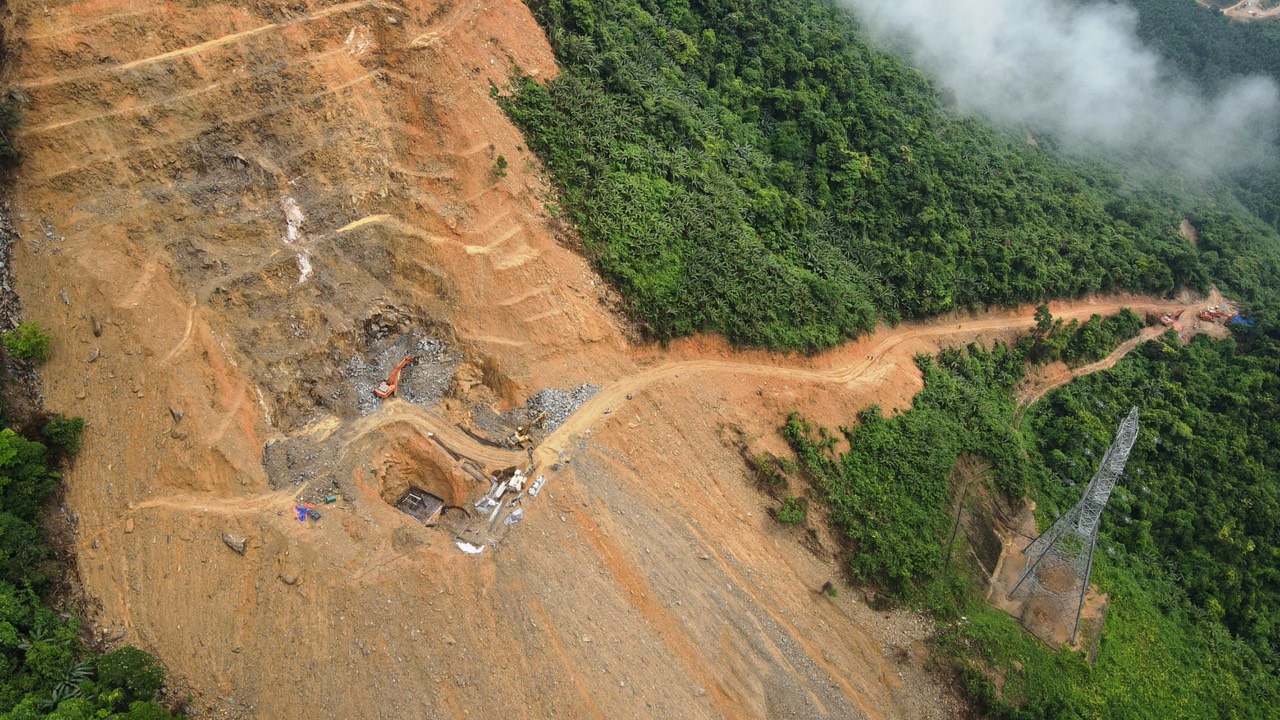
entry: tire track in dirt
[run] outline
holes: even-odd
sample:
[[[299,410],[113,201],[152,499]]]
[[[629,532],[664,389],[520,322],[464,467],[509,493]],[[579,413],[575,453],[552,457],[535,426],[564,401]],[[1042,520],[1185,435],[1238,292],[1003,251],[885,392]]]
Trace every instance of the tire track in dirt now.
[[[450,450],[484,465],[496,467],[520,466],[527,462],[527,453],[502,449],[483,445],[459,429],[440,413],[422,408],[397,398],[392,398],[384,402],[379,411],[360,420],[355,424],[352,436],[344,442],[340,458],[358,441],[380,431],[384,428],[397,423],[406,424],[429,436],[433,436]]]
[[[186,132],[167,134],[157,141],[150,143],[140,143],[134,146],[119,146],[110,151],[91,156],[85,163],[65,166],[43,174],[32,174],[33,183],[46,183],[79,172],[87,171],[100,166],[108,165],[149,152],[192,141],[208,132],[208,127],[197,125]],[[303,106],[327,95],[332,95],[386,73],[380,69],[376,69],[312,93],[295,95],[291,101],[264,107],[260,110],[237,117],[237,122],[241,124],[279,114],[299,106]]]
[[[1101,360],[1072,369],[1068,368],[1066,372],[1049,377],[1045,383],[1028,388],[1017,394],[1017,402],[1019,413],[1023,412],[1049,392],[1065,385],[1077,378],[1111,368],[1139,345],[1162,335],[1169,329],[1161,326],[1147,327],[1136,337],[1123,343]]]
[[[221,496],[209,494],[176,494],[157,497],[135,504],[115,522],[99,527],[95,532],[79,536],[76,544],[82,551],[90,547],[95,540],[101,540],[125,526],[141,511],[159,508],[211,513],[224,516],[257,514],[278,509],[280,505],[291,502],[302,490],[298,488],[240,496]]]
[[[240,41],[264,33],[325,18],[330,16],[368,7],[399,11],[398,7],[373,0],[359,0],[359,1],[331,6],[281,23],[270,23],[223,36],[175,50],[115,65],[97,66],[89,70],[42,77],[21,81],[19,86],[28,89],[88,78],[99,74],[125,72],[142,66],[187,56]],[[161,9],[163,5],[157,5],[150,9]]]
[[[408,43],[408,47],[412,49],[424,49],[429,47],[437,41],[454,30],[468,17],[472,15],[481,8],[482,3],[477,0],[473,0],[453,10],[448,17],[436,27],[421,34]]]
[[[698,652],[689,643],[682,628],[674,622],[656,599],[646,580],[634,569],[618,546],[608,539],[600,528],[576,506],[568,509],[575,523],[617,583],[627,602],[654,630],[656,634],[685,670],[689,677],[695,678],[706,689],[713,704],[723,717],[729,718],[745,716],[742,706],[732,698]]]
[[[278,74],[278,68],[272,68],[222,81],[212,82],[184,92],[164,96],[152,101],[121,107],[115,107],[99,112],[60,120],[37,126],[19,128],[16,133],[18,137],[27,138],[73,125],[102,120],[110,120],[129,115],[143,116],[158,108],[168,108],[179,102],[195,99],[204,94],[227,88],[243,85],[249,85],[265,77]],[[326,60],[333,58],[339,58],[346,54],[346,48],[339,47],[334,49],[307,56],[293,66],[308,65],[317,65]]]
[[[890,331],[889,335],[870,348],[868,358],[823,370],[813,370],[778,364],[758,364],[735,360],[684,360],[669,362],[621,379],[603,388],[579,408],[537,448],[535,455],[540,466],[549,464],[574,436],[580,435],[611,408],[620,405],[627,394],[642,390],[661,381],[685,375],[712,375],[717,373],[834,384],[846,386],[875,382],[885,377],[897,364],[898,360],[887,356],[895,349],[909,340],[931,338],[962,337],[989,331],[1032,327],[1034,321],[1031,316],[1019,315],[1014,317],[1004,316],[958,323],[954,328],[949,324],[901,326]],[[1126,307],[1142,311],[1167,310],[1180,306],[1175,303],[1151,300],[1147,301],[1084,304],[1059,310],[1054,316],[1069,319],[1086,318],[1093,314],[1111,315]],[[1103,362],[1080,369],[1080,373],[1085,374],[1110,367]],[[1134,342],[1113,354],[1112,364],[1139,343]],[[839,355],[839,348],[827,355]]]
[[[575,669],[577,665],[567,651],[564,644],[555,631],[556,624],[547,611],[545,606],[536,594],[530,594],[527,599],[526,606],[532,616],[537,618],[537,627],[543,630],[543,634],[554,651],[554,656],[559,662],[574,690],[591,717],[603,720],[607,717],[589,689],[589,685]]]

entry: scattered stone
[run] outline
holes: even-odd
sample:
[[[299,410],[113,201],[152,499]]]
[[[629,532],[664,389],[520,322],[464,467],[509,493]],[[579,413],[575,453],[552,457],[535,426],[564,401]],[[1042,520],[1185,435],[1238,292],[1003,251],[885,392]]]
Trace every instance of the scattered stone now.
[[[86,363],[93,363],[100,357],[101,353],[99,348],[95,347],[90,352],[86,359]]]
[[[443,640],[446,644],[451,646],[456,644],[456,640],[451,636],[446,634],[443,638]]]
[[[134,521],[132,518],[128,518],[125,523],[125,528],[124,530],[126,534],[133,533],[134,531]]]
[[[184,412],[181,408],[170,405],[169,407],[169,411],[175,423],[180,423],[184,416]]]
[[[576,410],[599,390],[599,386],[583,384],[568,391],[551,388],[544,389],[529,398],[527,405],[528,410],[533,413],[546,412],[546,430],[549,434],[556,429]]]
[[[345,375],[350,383],[350,391],[360,414],[367,415],[377,411],[382,402],[372,392],[406,354],[418,359],[401,373],[397,397],[410,403],[425,406],[435,405],[445,396],[461,358],[455,355],[443,341],[429,336],[415,327],[409,316],[393,308],[384,308],[365,321],[365,335],[371,346],[361,354],[348,359]]]
[[[247,547],[247,537],[237,537],[225,531],[221,536],[224,543],[230,548],[238,554],[244,555]]]
[[[60,290],[59,295],[64,304],[69,306],[70,302],[69,295],[65,287]]]
[[[300,578],[295,574],[290,572],[286,572],[279,575],[279,578],[284,584],[292,586],[296,585],[300,582]]]
[[[97,550],[100,546],[100,541],[96,539],[92,542],[92,548]]]
[[[102,333],[102,326],[100,322],[96,316],[91,316],[92,330],[94,337],[100,337]]]

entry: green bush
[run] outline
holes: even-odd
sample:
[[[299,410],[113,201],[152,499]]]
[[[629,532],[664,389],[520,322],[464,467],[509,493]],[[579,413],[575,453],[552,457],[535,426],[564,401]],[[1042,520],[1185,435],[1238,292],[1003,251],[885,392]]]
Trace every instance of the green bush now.
[[[57,476],[48,466],[46,446],[26,440],[9,429],[0,430],[0,583],[7,582],[19,587],[31,582],[38,591],[43,591],[49,578],[47,561],[51,553],[41,534],[40,511],[56,484]]]
[[[793,496],[788,496],[784,500],[777,513],[777,520],[784,525],[797,525],[805,521],[807,514],[807,507],[808,503],[807,499]]]
[[[176,717],[167,710],[153,702],[134,702],[130,704],[128,711],[117,716],[121,720],[172,720]]]
[[[84,419],[78,416],[68,417],[58,414],[45,425],[42,432],[47,440],[54,445],[63,449],[67,456],[72,457],[79,453],[82,432],[84,427]]]
[[[38,365],[48,360],[52,336],[43,331],[36,322],[23,322],[13,329],[3,334],[3,342],[10,353],[16,357],[28,360]]]
[[[155,657],[137,648],[126,646],[99,657],[97,661],[99,680],[106,687],[125,690],[127,701],[152,701],[165,680],[164,669]]]

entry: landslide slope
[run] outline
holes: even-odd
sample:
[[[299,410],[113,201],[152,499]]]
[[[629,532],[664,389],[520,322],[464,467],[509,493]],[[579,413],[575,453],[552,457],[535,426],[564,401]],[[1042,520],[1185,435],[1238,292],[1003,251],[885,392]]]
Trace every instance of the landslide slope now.
[[[664,349],[632,346],[609,307],[612,295],[582,259],[559,244],[539,168],[489,94],[516,66],[547,78],[557,71],[541,32],[519,1],[250,3],[105,1],[11,2],[5,22],[6,74],[25,110],[9,207],[23,237],[13,257],[28,315],[55,334],[54,357],[43,373],[47,407],[88,419],[83,453],[66,477],[66,504],[78,530],[78,568],[102,636],[155,651],[192,695],[197,716],[292,717],[952,717],[949,695],[924,670],[923,627],[909,616],[873,613],[850,592],[829,600],[814,591],[841,571],[835,546],[776,527],[745,471],[738,446],[777,447],[773,426],[791,409],[834,427],[871,401],[897,408],[920,386],[913,353],[1030,327],[1030,310],[903,327],[810,359],[731,351],[716,339],[691,339]],[[517,525],[479,556],[462,554],[446,531],[422,527],[384,502],[388,478],[423,475],[450,462],[427,438],[468,443],[452,423],[467,416],[477,399],[506,410],[541,387],[606,386],[534,453],[551,480]],[[374,410],[350,369],[390,334],[428,331],[460,358],[449,396],[440,406],[396,401]],[[318,523],[297,524],[289,505],[318,476],[347,496]],[[1073,318],[1129,304],[1140,310],[1173,307],[1129,298],[1054,308]],[[492,470],[521,456],[475,445],[465,449]],[[278,467],[269,448],[311,448]],[[223,544],[222,535],[249,538],[243,556]]]

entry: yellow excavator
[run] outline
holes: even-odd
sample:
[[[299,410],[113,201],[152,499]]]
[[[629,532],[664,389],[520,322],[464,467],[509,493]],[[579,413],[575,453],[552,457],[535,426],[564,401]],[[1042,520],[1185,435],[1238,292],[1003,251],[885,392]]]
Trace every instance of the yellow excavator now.
[[[546,413],[542,412],[529,422],[521,426],[517,427],[516,431],[506,438],[507,444],[512,447],[522,447],[530,442],[530,433],[534,428],[544,424],[546,417]]]
[[[381,383],[378,387],[374,389],[374,394],[381,399],[387,399],[396,393],[401,372],[408,365],[416,360],[416,357],[407,354],[402,361],[394,368],[386,380]]]

